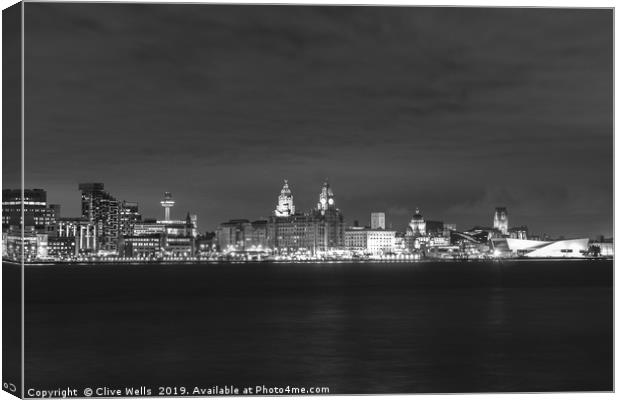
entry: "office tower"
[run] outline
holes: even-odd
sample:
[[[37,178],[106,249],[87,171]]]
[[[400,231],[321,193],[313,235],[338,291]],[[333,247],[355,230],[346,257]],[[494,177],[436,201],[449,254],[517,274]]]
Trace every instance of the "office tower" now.
[[[385,229],[385,213],[383,212],[372,212],[371,215],[371,229]]]
[[[29,227],[33,227],[37,233],[44,233],[53,229],[57,218],[56,211],[60,212],[60,205],[47,205],[47,194],[45,190],[41,189],[25,189],[23,201],[24,215],[24,226]],[[2,221],[3,231],[7,231],[12,225],[14,229],[21,229],[22,215],[22,193],[20,189],[4,189],[2,199]]]
[[[120,219],[121,227],[121,231],[122,235],[127,236],[133,235],[133,231],[136,223],[141,222],[141,215],[139,212],[139,207],[137,202],[133,202],[123,201],[122,203]]]
[[[81,183],[78,187],[81,192],[82,206],[82,217],[95,226],[96,230],[98,250],[102,250],[108,252],[118,252],[118,240],[121,233],[120,215],[122,206],[121,202],[105,191],[103,183]]]

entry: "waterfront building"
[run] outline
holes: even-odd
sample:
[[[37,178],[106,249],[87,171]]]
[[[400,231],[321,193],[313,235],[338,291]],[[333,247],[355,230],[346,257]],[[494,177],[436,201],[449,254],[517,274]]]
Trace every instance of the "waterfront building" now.
[[[216,237],[215,232],[206,232],[205,234],[201,235],[196,238],[196,250],[197,254],[201,256],[208,255],[217,251],[217,241]]]
[[[216,240],[220,251],[240,251],[244,249],[245,240],[244,233],[244,226],[250,222],[246,219],[237,219],[236,220],[232,220],[220,224],[217,228],[215,233],[216,235]]]
[[[171,257],[185,257],[194,255],[195,249],[195,242],[193,234],[197,229],[194,224],[189,212],[185,220],[158,220],[148,219],[135,224],[133,236],[123,236],[124,246],[124,253],[128,256],[139,257],[137,256],[150,257],[160,256]],[[159,248],[152,250],[155,242],[159,242]],[[149,240],[140,240],[140,236]]]
[[[49,241],[52,245],[54,255],[60,255],[65,258],[69,257],[73,257],[86,254],[93,254],[97,252],[98,248],[98,242],[97,225],[84,218],[75,218],[60,218],[57,222],[57,228],[54,235],[50,235]],[[68,243],[73,243],[73,248],[68,249]]]
[[[45,233],[39,233],[35,230],[34,226],[24,227],[23,237],[21,227],[12,226],[5,232],[3,232],[3,256],[11,260],[30,262],[28,261],[44,260],[48,258],[48,235]]]
[[[498,257],[513,257],[518,256],[530,258],[582,258],[587,256],[589,248],[589,238],[557,240],[553,241],[539,241],[508,238],[493,238],[491,241],[493,249],[493,254]]]
[[[345,232],[345,245],[346,249],[357,252],[362,252],[366,254],[389,254],[395,252],[396,236],[396,231],[387,231],[383,229],[373,229],[354,227],[349,227]]]
[[[48,255],[52,258],[58,260],[68,259],[73,258],[75,254],[76,244],[76,237],[71,237],[49,236],[48,239]]]
[[[185,220],[162,220],[146,219],[135,224],[133,231],[133,235],[123,236],[122,240],[123,244],[123,254],[127,257],[141,257],[145,258],[166,257],[184,257],[193,256],[195,252],[195,238],[194,233],[197,229],[189,212]]]
[[[122,256],[127,257],[153,259],[157,258],[163,255],[162,251],[163,245],[162,240],[163,236],[156,234],[154,235],[130,236],[123,237],[123,247]]]
[[[24,197],[22,202],[22,193],[21,189],[4,189],[2,193],[2,225],[3,231],[8,231],[10,226],[16,226],[20,227],[22,223],[22,203],[24,212],[24,226],[28,227],[32,226],[39,233],[44,233],[53,231],[56,223],[56,219],[60,213],[60,205],[47,205],[47,194],[45,190],[41,189],[24,189]]]
[[[268,220],[260,220],[252,222],[246,219],[238,219],[226,222],[219,225],[215,233],[217,243],[221,251],[227,251],[225,252],[235,251],[266,250],[268,247]]]
[[[81,192],[82,217],[92,224],[96,226],[97,242],[97,250],[101,250],[103,253],[112,254],[118,251],[118,241],[121,234],[121,211],[122,203],[105,191],[103,183],[80,183],[78,187]]]
[[[124,236],[130,236],[134,234],[134,230],[135,224],[141,221],[141,215],[139,212],[138,202],[133,202],[123,201],[122,206],[120,210],[120,215],[121,233]]]
[[[147,236],[157,234],[163,234],[165,231],[165,224],[161,223],[154,219],[145,219],[145,220],[138,222],[134,224],[133,232],[133,236]]]
[[[284,180],[284,184],[281,190],[280,194],[278,198],[278,203],[274,212],[275,217],[287,217],[291,216],[295,214],[295,208],[293,200],[293,196],[289,186],[287,180]]]
[[[378,229],[386,229],[385,218],[385,213],[383,212],[372,212],[371,215],[371,229],[375,230]]]
[[[328,182],[325,182],[322,186],[316,208],[306,213],[297,213],[287,216],[278,216],[274,214],[268,221],[268,246],[279,252],[287,252],[306,251],[312,254],[343,249],[345,245],[344,240],[344,216],[336,206],[335,196]]]
[[[604,257],[613,257],[614,253],[614,245],[612,239],[605,239],[604,237],[600,237],[595,241],[591,241],[589,244],[589,252],[593,255]]]
[[[506,235],[508,234],[508,215],[506,207],[496,207],[493,220],[493,228],[501,232],[501,234]]]
[[[318,219],[314,213],[310,213],[302,214],[298,213],[287,217],[271,217],[268,226],[268,231],[269,247],[280,253],[285,253],[303,250],[310,252],[314,254],[319,248]]]

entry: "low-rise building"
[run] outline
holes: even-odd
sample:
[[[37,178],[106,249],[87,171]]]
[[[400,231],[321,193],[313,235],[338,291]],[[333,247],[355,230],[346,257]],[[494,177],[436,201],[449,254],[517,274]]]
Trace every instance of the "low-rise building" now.
[[[345,245],[346,249],[356,252],[361,252],[369,254],[385,254],[394,253],[396,249],[396,232],[390,230],[349,227],[345,232]]]

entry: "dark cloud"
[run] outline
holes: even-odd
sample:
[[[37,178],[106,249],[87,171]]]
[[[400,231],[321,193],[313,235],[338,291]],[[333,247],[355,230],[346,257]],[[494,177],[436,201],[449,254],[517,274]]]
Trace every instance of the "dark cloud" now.
[[[180,212],[196,211],[205,230],[228,218],[267,216],[273,208],[283,178],[289,178],[299,209],[313,207],[323,178],[329,177],[347,220],[367,223],[369,211],[386,210],[394,227],[402,229],[417,205],[428,218],[456,222],[461,228],[489,223],[494,205],[507,205],[514,224],[526,224],[538,232],[573,235],[612,234],[612,10],[273,6],[263,6],[27,3],[26,8],[26,185],[42,187],[71,214],[78,213],[78,180],[101,180],[117,197],[139,201],[146,215],[159,215],[158,199],[164,190],[174,192]]]

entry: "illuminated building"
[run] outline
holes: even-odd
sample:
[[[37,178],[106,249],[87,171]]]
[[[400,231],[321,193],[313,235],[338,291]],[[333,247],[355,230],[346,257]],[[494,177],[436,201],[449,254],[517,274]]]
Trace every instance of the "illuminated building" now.
[[[170,192],[165,192],[164,194],[164,198],[160,203],[164,209],[164,221],[169,221],[170,219],[170,208],[174,206],[175,205],[175,201],[174,201]]]
[[[165,225],[153,219],[145,219],[145,220],[138,222],[134,224],[133,232],[133,236],[146,236],[156,234],[163,234],[165,231]]]
[[[426,224],[423,217],[420,213],[420,211],[417,207],[415,213],[411,220],[407,229],[407,236],[422,236],[426,235]]]
[[[372,254],[382,254],[393,253],[395,250],[396,236],[396,231],[387,231],[383,229],[372,229],[351,227],[345,230],[345,247],[349,250]]]
[[[314,254],[318,252],[325,252],[344,248],[344,217],[336,206],[334,193],[326,181],[319,192],[319,200],[315,209],[307,213],[302,214],[298,213],[282,217],[272,216],[268,223],[268,246],[280,252],[292,252],[300,250],[304,250]]]
[[[76,244],[76,237],[67,237],[49,236],[48,239],[48,255],[55,259],[68,259],[72,258],[75,254]]]
[[[498,230],[505,236],[508,232],[508,218],[507,209],[504,207],[497,207],[495,210],[493,222],[493,228]]]
[[[549,241],[541,241],[527,240],[508,238],[495,238],[491,240],[494,249],[493,254],[500,257],[511,257],[518,256],[532,258],[582,258],[586,256],[589,248],[589,238]]]
[[[278,203],[274,212],[275,217],[287,217],[295,214],[295,206],[294,206],[292,193],[288,185],[287,180],[284,180],[284,184],[280,194],[278,198]]]
[[[162,254],[162,235],[146,235],[144,236],[127,236],[123,238],[123,256],[127,257],[142,258],[147,258],[147,259],[160,257]]]
[[[103,183],[81,183],[78,187],[81,192],[82,217],[92,224],[96,226],[97,244],[97,249],[107,253],[113,253],[118,250],[118,240],[121,235],[121,225],[120,220],[122,203],[105,191]]]
[[[120,211],[121,234],[126,236],[129,235],[133,235],[133,231],[136,223],[141,222],[141,216],[139,212],[138,203],[134,202],[123,201]]]
[[[371,229],[375,230],[378,229],[385,229],[385,213],[383,212],[372,212],[371,215]]]
[[[164,199],[160,203],[164,209],[164,220],[146,219],[142,220],[135,204],[135,210],[132,214],[136,216],[130,219],[134,222],[131,234],[122,236],[122,253],[127,257],[153,258],[166,257],[190,257],[195,255],[196,243],[195,239],[198,235],[198,216],[188,212],[184,220],[170,220],[170,209],[175,203],[170,192],[164,192]]]
[[[23,238],[21,228],[13,227],[3,234],[3,256],[11,260],[20,261],[28,261],[45,260],[48,256],[48,237],[46,233],[37,233],[32,225],[24,228]]]
[[[24,225],[28,227],[33,226],[36,232],[41,233],[49,232],[53,230],[56,222],[57,212],[59,217],[60,205],[47,205],[47,191],[40,189],[25,189],[23,203],[25,220]],[[21,226],[22,222],[21,216],[22,206],[22,195],[20,189],[4,189],[2,193],[2,221],[3,231],[8,231],[10,226]]]
[[[54,248],[54,255],[60,255],[64,257],[76,256],[89,253],[95,253],[98,249],[98,242],[99,236],[97,233],[97,225],[84,218],[60,218],[57,223],[57,228],[54,236],[50,236],[49,240]],[[67,243],[72,241],[73,247],[70,252],[64,253],[68,248]]]

